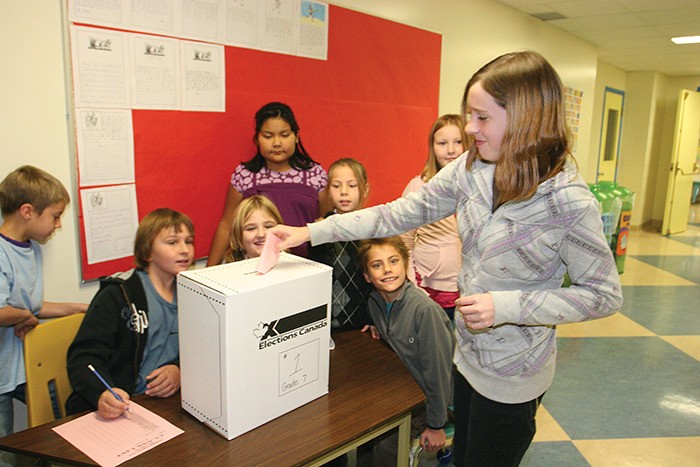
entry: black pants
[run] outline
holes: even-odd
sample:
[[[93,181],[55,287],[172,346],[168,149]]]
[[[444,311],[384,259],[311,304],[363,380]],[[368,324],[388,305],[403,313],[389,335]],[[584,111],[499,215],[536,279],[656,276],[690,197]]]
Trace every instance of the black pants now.
[[[454,465],[460,467],[518,466],[533,438],[536,430],[535,421],[535,414],[543,395],[531,401],[517,404],[508,404],[496,402],[477,393],[460,373],[455,368],[453,372],[454,390],[454,431],[453,447]]]

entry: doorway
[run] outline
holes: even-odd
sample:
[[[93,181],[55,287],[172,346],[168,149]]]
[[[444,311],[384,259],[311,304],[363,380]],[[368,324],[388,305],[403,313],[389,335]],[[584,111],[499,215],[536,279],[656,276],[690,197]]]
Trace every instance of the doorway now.
[[[698,165],[698,152],[700,129],[700,92],[685,90],[681,90],[679,97],[670,167],[662,228],[662,235],[670,235],[686,231],[688,225],[694,180],[696,174],[700,172]]]
[[[604,96],[603,113],[601,128],[601,137],[599,149],[598,168],[596,178],[596,182],[605,181],[616,181],[617,169],[621,135],[624,95],[624,91],[606,87]]]

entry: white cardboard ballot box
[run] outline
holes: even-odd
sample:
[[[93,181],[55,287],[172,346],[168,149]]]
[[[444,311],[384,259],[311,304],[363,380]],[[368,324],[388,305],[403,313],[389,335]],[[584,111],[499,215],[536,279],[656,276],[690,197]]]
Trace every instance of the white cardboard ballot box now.
[[[323,395],[328,394],[331,284],[332,269],[328,266],[282,252],[278,265],[264,275],[256,274],[257,258],[180,273],[177,279],[182,408],[223,436],[230,440]]]

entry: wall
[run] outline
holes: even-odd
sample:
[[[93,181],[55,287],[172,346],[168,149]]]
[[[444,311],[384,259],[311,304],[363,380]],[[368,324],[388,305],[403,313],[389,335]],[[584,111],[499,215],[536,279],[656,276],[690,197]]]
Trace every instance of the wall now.
[[[0,49],[0,61],[3,65],[0,75],[0,157],[0,178],[21,164],[36,165],[58,177],[67,187],[73,200],[64,213],[62,230],[44,246],[45,284],[45,297],[52,301],[88,301],[94,293],[93,287],[81,288],[78,260],[75,199],[76,189],[72,156],[69,152],[61,12],[61,4],[59,0],[42,1],[40,6],[35,3],[21,0],[2,0],[2,13],[0,17],[0,43],[5,44]]]
[[[598,155],[600,150],[603,113],[602,109],[604,104],[606,87],[625,92],[626,86],[626,72],[612,65],[602,61],[598,61],[597,66],[595,90],[593,105],[590,146],[589,152],[588,167],[581,167],[589,176],[588,180],[591,184],[595,182],[598,169]],[[621,133],[626,132],[626,125],[623,117]],[[627,96],[624,97],[623,106],[625,105]]]
[[[653,148],[656,152],[656,178],[654,186],[654,191],[656,195],[648,219],[660,225],[663,219],[668,180],[670,173],[670,167],[672,156],[674,132],[679,93],[682,89],[697,90],[700,85],[700,76],[688,76],[686,77],[663,77],[658,106],[664,107],[663,119],[659,119],[658,123],[661,133],[660,143],[657,148]],[[700,176],[695,178],[700,180]]]
[[[590,147],[591,131],[597,62],[597,52],[594,46],[546,23],[531,17],[502,4],[489,0],[441,0],[437,1],[413,0],[342,0],[330,2],[415,26],[443,33],[443,56],[440,87],[440,113],[459,113],[464,88],[471,75],[487,62],[501,54],[514,51],[530,49],[543,54],[558,71],[565,86],[582,90],[584,95],[576,157],[585,179],[594,178],[596,172],[589,169],[591,153],[597,155],[597,150]]]
[[[632,219],[632,225],[637,226],[647,224],[660,227],[663,219],[672,150],[679,91],[683,89],[696,90],[700,83],[700,77],[695,76],[681,77],[671,77],[657,72],[645,71],[626,73],[626,89],[622,136],[618,174],[618,183],[631,189],[637,193]],[[598,87],[604,87],[603,81],[612,80],[611,75],[598,80]],[[595,104],[596,108],[602,106],[602,102]]]
[[[649,172],[652,168],[651,163],[652,158],[651,147],[655,129],[654,125],[656,117],[659,73],[654,72],[629,72],[627,76],[627,86],[623,122],[624,129],[622,137],[618,169],[618,183],[637,193],[632,218],[633,225],[638,225],[648,217],[648,212],[644,215],[648,199],[647,194],[647,186],[653,186],[653,182],[649,182]]]
[[[643,220],[656,228],[660,228],[662,224],[670,172],[670,167],[672,148],[675,129],[675,122],[678,99],[678,92],[671,92],[668,76],[660,76],[659,81],[659,91],[656,98],[657,114],[656,126],[657,130],[657,138],[653,141],[656,143],[651,149],[652,158],[650,166],[655,169],[646,196],[649,201],[647,208],[642,214]]]

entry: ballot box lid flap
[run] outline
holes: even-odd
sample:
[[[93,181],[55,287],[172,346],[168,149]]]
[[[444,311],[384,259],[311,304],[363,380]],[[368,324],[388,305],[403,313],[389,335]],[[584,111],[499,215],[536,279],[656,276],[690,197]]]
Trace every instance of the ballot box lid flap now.
[[[236,262],[182,272],[178,276],[178,283],[189,280],[211,289],[224,295],[232,295],[272,286],[278,283],[318,275],[327,275],[329,279],[333,268],[321,263],[287,253],[282,251],[278,264],[265,274],[257,274],[258,257]]]

